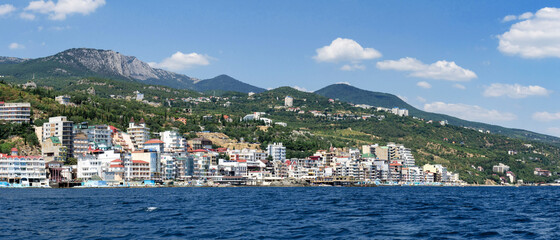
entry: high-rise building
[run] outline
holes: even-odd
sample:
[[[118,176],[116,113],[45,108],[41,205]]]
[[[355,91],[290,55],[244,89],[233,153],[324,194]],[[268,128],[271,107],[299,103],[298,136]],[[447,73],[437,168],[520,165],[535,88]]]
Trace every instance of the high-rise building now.
[[[284,100],[285,102],[285,106],[288,107],[292,107],[293,105],[293,98],[290,96],[286,96]]]
[[[127,132],[129,134],[133,144],[135,150],[140,150],[144,148],[144,143],[149,140],[149,130],[150,130],[146,125],[144,120],[143,117],[137,125],[133,118],[131,118]]]
[[[66,147],[68,156],[73,156],[73,122],[67,120],[67,117],[63,116],[53,117],[49,118],[49,122],[43,123],[43,132],[42,141],[44,141],[48,138],[53,137],[58,137],[62,145]]]
[[[18,123],[28,123],[30,122],[30,118],[31,108],[30,103],[10,103],[0,102],[0,120]]]
[[[274,161],[278,160],[279,161],[285,161],[286,159],[286,147],[283,146],[282,143],[275,143],[273,144],[269,144],[267,147],[267,151],[269,156],[272,156],[272,160]]]

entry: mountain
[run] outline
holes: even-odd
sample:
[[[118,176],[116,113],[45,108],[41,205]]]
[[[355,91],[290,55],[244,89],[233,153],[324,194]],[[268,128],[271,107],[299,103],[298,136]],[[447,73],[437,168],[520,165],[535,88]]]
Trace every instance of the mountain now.
[[[26,61],[27,61],[27,59],[23,59],[14,57],[0,57],[0,64],[11,64],[20,63]]]
[[[532,132],[527,130],[506,128],[494,125],[464,120],[443,114],[426,112],[418,109],[410,105],[395,95],[385,93],[368,91],[345,84],[334,84],[318,90],[314,93],[327,97],[340,99],[339,100],[356,104],[365,104],[380,107],[391,108],[396,107],[408,109],[410,115],[428,120],[438,121],[447,120],[449,124],[457,126],[486,130],[510,137],[528,140],[535,140],[560,145],[560,138]]]
[[[266,91],[265,89],[253,86],[242,82],[231,77],[227,75],[220,75],[213,78],[200,81],[195,84],[195,88],[199,91],[203,92],[205,91],[218,90],[239,92],[248,93],[250,92],[259,93]]]
[[[19,79],[29,79],[34,77],[43,78],[80,77],[97,77],[128,81],[135,81],[147,84],[160,85],[181,89],[188,89],[200,91],[217,90],[221,90],[228,89],[233,91],[248,92],[262,92],[264,90],[223,75],[203,81],[181,74],[155,68],[133,56],[126,56],[116,51],[84,48],[73,48],[56,54],[51,56],[29,60],[10,57],[0,57],[0,75],[12,76]]]

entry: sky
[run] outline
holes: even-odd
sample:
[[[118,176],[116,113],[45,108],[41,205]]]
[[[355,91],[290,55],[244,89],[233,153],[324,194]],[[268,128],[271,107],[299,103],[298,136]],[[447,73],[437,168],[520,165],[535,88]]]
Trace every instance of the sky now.
[[[246,83],[265,88],[289,86],[306,91],[314,91],[335,83],[345,83],[363,89],[394,94],[421,110],[447,114],[465,119],[560,136],[560,3],[549,1],[357,1],[350,0],[332,1],[311,0],[307,1],[210,1],[64,0],[0,1],[0,56],[35,58],[49,56],[70,48],[82,47],[113,50],[129,56],[135,56],[153,66],[204,80],[224,73]]]

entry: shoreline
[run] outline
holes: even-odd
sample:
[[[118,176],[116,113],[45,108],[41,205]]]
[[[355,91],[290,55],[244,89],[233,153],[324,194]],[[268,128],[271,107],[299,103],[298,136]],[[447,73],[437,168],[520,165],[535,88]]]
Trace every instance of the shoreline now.
[[[327,185],[305,185],[301,184],[285,185],[198,185],[200,186],[192,185],[142,185],[120,186],[86,186],[64,187],[0,187],[0,189],[113,189],[136,188],[236,188],[240,187],[249,188],[251,187],[256,188],[264,187],[262,188],[302,188],[313,187],[311,188],[328,187],[366,188],[379,187],[560,187],[560,184],[552,183],[550,184],[540,184],[536,185],[532,184],[516,185],[346,185],[342,186],[338,185],[337,186]]]

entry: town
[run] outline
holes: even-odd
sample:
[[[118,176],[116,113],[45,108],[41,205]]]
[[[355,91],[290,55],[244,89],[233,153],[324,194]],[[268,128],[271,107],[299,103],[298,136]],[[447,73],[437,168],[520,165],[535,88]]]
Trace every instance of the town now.
[[[355,185],[460,185],[459,175],[450,171],[440,164],[417,166],[409,148],[393,142],[383,146],[378,144],[351,148],[331,148],[317,151],[314,155],[303,158],[286,159],[286,147],[281,143],[269,144],[266,149],[259,149],[258,145],[240,144],[231,140],[224,134],[220,134],[217,138],[215,133],[199,132],[197,137],[189,139],[175,131],[151,132],[144,119],[130,119],[127,130],[108,125],[90,125],[86,122],[76,123],[67,120],[65,116],[50,117],[41,127],[34,128],[39,137],[42,155],[38,156],[21,156],[17,148],[13,148],[10,154],[0,154],[0,186],[43,187],[59,187],[82,186],[90,187],[111,186],[144,186],[167,185],[205,186],[254,185],[262,186]],[[31,107],[29,103],[2,103],[0,105],[0,120],[18,123],[30,122]],[[268,125],[272,120],[262,117],[260,113],[253,113],[242,119],[246,121],[265,121]],[[212,142],[221,139],[229,139],[229,147],[223,147]],[[285,105],[288,111],[292,111],[292,97],[286,96]],[[70,104],[69,97],[61,96],[55,99],[61,104]],[[400,115],[408,114],[405,110],[393,109],[392,111]],[[70,157],[76,159],[76,164],[70,165],[65,164]]]

